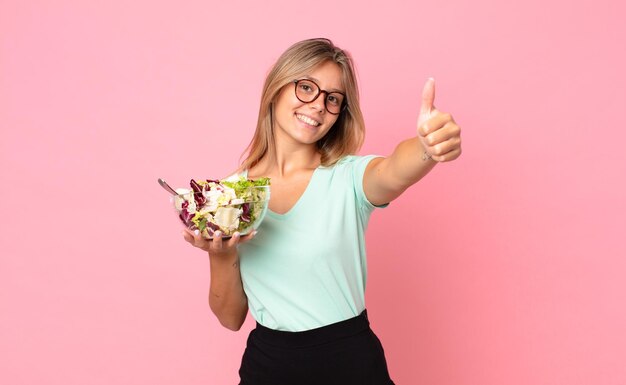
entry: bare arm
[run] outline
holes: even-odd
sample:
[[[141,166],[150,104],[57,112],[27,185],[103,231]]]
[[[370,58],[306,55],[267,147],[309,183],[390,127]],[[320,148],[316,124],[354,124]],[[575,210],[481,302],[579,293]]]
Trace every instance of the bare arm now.
[[[254,232],[241,238],[237,232],[230,240],[222,240],[221,235],[216,237],[211,241],[205,240],[201,236],[185,230],[184,237],[191,244],[208,252],[210,263],[210,272],[211,276],[208,302],[211,309],[223,326],[231,330],[236,331],[240,329],[246,317],[248,309],[247,298],[243,289],[239,266],[239,258],[236,246],[239,242],[245,242],[254,237]]]
[[[364,176],[364,191],[369,201],[376,205],[388,203],[399,196],[409,187],[418,181],[431,171],[438,162],[444,162],[453,160],[459,157],[461,153],[460,127],[455,122],[450,114],[441,112],[434,108],[434,79],[429,79],[425,84],[422,96],[422,104],[417,125],[417,136],[401,142],[389,157],[374,159],[369,163]]]

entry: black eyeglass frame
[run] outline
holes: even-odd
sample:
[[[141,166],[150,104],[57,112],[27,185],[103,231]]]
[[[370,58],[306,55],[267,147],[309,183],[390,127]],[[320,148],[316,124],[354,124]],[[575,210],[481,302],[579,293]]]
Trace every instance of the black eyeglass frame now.
[[[325,93],[326,95],[324,98],[324,107],[328,113],[334,115],[338,115],[346,109],[348,105],[347,100],[346,94],[338,91],[334,91],[330,92],[326,90],[322,90],[320,86],[314,81],[310,79],[306,78],[299,79],[293,80],[294,86],[295,84],[294,91],[295,95],[298,100],[304,103],[310,103],[316,100],[320,95],[320,94]],[[300,81],[307,81],[312,83],[316,86],[318,91],[314,98],[309,101],[302,100],[298,95],[297,88]],[[327,99],[330,94],[339,94],[343,96],[343,100],[339,112],[335,113],[330,111],[327,106]]]

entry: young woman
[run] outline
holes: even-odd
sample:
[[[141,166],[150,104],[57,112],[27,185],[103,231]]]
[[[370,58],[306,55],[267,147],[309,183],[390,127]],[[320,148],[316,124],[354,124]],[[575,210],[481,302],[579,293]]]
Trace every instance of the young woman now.
[[[278,60],[268,75],[264,85],[256,131],[238,173],[250,178],[271,177],[271,197],[266,217],[256,233],[224,239],[217,233],[212,241],[203,240],[200,235],[185,231],[184,239],[209,254],[211,273],[209,304],[222,325],[232,330],[240,329],[249,309],[257,324],[248,339],[240,370],[241,385],[366,384],[394,384],[389,376],[382,346],[369,326],[364,300],[366,274],[365,231],[370,215],[375,208],[385,206],[428,173],[437,163],[455,160],[461,153],[460,128],[449,114],[437,111],[434,106],[434,80],[428,79],[424,87],[416,135],[401,142],[389,157],[355,156],[364,139],[364,126],[351,56],[326,39],[311,39],[294,44]]]

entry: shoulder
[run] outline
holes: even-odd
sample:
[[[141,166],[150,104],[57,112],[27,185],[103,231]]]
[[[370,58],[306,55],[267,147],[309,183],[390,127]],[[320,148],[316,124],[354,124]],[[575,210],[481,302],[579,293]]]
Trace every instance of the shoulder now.
[[[339,180],[344,180],[349,181],[354,185],[360,187],[362,183],[366,170],[374,166],[384,158],[377,155],[349,155],[343,157],[333,165],[326,167],[322,166],[319,168],[320,174],[323,174],[334,181]]]
[[[384,158],[378,155],[368,154],[370,155],[352,155],[344,156],[333,166],[339,168],[353,170],[362,173],[364,172],[366,167],[373,165],[379,162]]]

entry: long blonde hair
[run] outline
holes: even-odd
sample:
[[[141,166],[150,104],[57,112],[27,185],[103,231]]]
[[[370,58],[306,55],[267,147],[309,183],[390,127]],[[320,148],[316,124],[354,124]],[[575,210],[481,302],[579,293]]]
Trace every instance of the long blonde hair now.
[[[266,78],[262,94],[256,130],[250,143],[241,157],[245,157],[241,164],[241,169],[245,170],[254,166],[266,155],[273,156],[275,152],[273,130],[274,123],[273,110],[273,104],[282,88],[326,61],[331,61],[339,65],[342,71],[342,84],[345,90],[347,106],[340,114],[336,122],[326,135],[316,143],[318,149],[321,155],[321,165],[330,166],[346,155],[353,154],[359,150],[363,142],[365,133],[364,120],[360,109],[358,88],[352,59],[349,53],[335,46],[329,39],[318,38],[301,41],[293,45],[282,54],[272,68]]]

